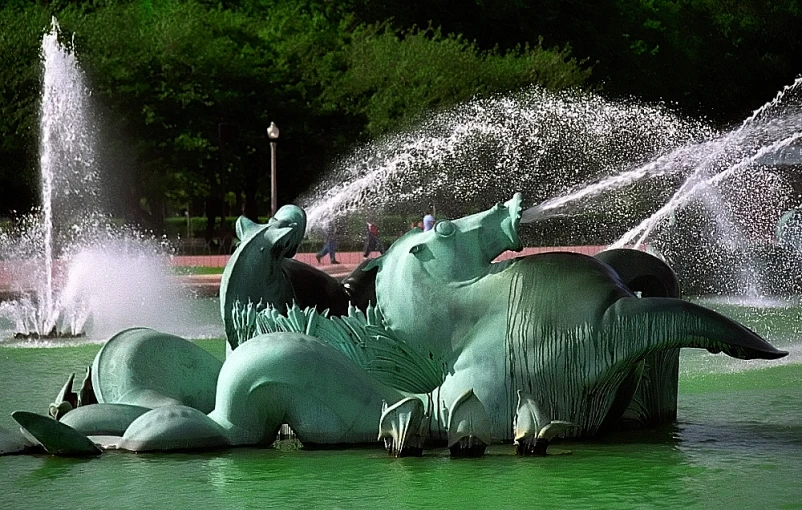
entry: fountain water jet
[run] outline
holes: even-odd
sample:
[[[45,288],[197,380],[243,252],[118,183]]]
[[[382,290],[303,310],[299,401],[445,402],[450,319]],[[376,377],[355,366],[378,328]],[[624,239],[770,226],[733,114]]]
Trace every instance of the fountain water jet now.
[[[60,28],[54,17],[49,32],[44,35],[42,45],[43,86],[40,111],[41,220],[34,236],[41,245],[39,256],[25,269],[35,271],[36,299],[24,298],[16,305],[6,305],[5,310],[10,313],[17,307],[24,308],[23,319],[16,318],[18,334],[24,336],[74,336],[83,332],[60,323],[61,311],[56,294],[54,278],[54,255],[57,251],[55,225],[70,222],[72,218],[56,217],[71,214],[73,206],[80,205],[83,215],[90,220],[100,215],[91,206],[97,202],[97,174],[95,168],[95,152],[89,120],[88,91],[83,74],[73,53],[59,43]]]
[[[16,338],[46,338],[84,335],[89,331],[95,337],[102,337],[126,326],[150,325],[184,334],[196,319],[188,293],[173,284],[173,276],[167,265],[167,246],[162,240],[144,235],[131,228],[117,226],[104,212],[101,183],[90,103],[90,93],[74,53],[59,42],[59,26],[55,19],[42,41],[42,83],[40,153],[42,204],[40,211],[28,217],[14,234],[4,233],[0,240],[4,260],[0,264],[14,299],[0,302],[0,318],[11,325]],[[204,331],[196,336],[218,335],[219,327],[212,333]]]

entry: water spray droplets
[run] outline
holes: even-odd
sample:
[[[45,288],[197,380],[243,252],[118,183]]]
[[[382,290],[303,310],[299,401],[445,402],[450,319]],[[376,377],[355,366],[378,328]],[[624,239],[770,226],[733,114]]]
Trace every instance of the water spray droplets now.
[[[311,228],[337,215],[368,210],[402,210],[409,214],[419,213],[429,204],[435,203],[451,217],[472,212],[507,199],[516,191],[523,191],[528,200],[539,201],[566,191],[589,176],[596,178],[618,170],[633,159],[648,160],[654,155],[702,136],[706,129],[698,123],[684,121],[661,108],[606,101],[598,96],[569,91],[554,93],[535,87],[515,95],[478,99],[422,119],[418,127],[357,149],[353,154],[337,164],[336,169],[299,202],[307,209]]]

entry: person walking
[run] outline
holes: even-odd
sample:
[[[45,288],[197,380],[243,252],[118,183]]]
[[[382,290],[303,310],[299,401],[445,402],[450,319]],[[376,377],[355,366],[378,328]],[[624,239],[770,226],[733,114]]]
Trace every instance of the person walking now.
[[[423,230],[428,231],[432,229],[435,223],[435,218],[433,214],[432,210],[427,210],[427,211],[423,218]]]
[[[336,225],[334,220],[331,220],[326,227],[324,234],[324,243],[322,248],[316,255],[317,262],[321,263],[322,256],[329,255],[331,264],[340,264],[340,262],[336,260],[335,251],[336,253]]]
[[[365,242],[364,248],[363,259],[366,259],[372,251],[377,251],[381,254],[385,253],[384,247],[379,237],[378,227],[374,224],[368,222]]]

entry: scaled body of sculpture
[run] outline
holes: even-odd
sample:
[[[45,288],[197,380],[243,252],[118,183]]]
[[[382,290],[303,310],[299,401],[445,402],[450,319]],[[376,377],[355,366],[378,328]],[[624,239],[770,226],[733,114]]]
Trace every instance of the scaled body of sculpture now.
[[[306,297],[299,296],[300,280],[317,270],[286,271],[286,264],[303,235],[304,211],[288,205],[267,225],[239,222],[241,243],[225,271],[221,291],[221,310],[231,351],[220,369],[210,361],[197,375],[202,383],[170,370],[171,358],[205,359],[190,342],[176,349],[153,342],[125,342],[120,336],[159,336],[150,330],[130,330],[115,337],[99,352],[92,378],[100,403],[71,411],[61,421],[81,433],[122,435],[115,447],[139,451],[273,442],[280,424],[288,422],[303,443],[374,443],[378,427],[389,448],[402,452],[406,449],[399,435],[413,438],[406,451],[419,450],[424,422],[431,437],[445,437],[453,449],[482,450],[489,441],[520,439],[522,451],[545,451],[537,442],[556,436],[591,437],[613,427],[622,419],[638,423],[663,422],[676,416],[677,348],[698,347],[740,358],[777,358],[785,355],[746,328],[721,315],[675,297],[679,292],[672,272],[658,259],[638,251],[612,251],[598,259],[570,253],[550,253],[492,263],[504,251],[522,249],[517,232],[520,216],[520,197],[456,221],[441,221],[430,231],[414,230],[404,235],[382,256],[361,267],[343,288],[327,287],[318,297],[305,286]],[[147,382],[156,368],[126,359],[167,359],[156,382]],[[424,406],[395,405],[408,397],[418,398]],[[104,366],[106,358],[119,360],[114,372]],[[465,429],[465,423],[486,423],[481,430]],[[348,300],[361,302],[361,309],[345,305]],[[45,448],[52,433],[43,431]],[[328,316],[322,308],[337,309]],[[114,427],[97,427],[101,421]]]

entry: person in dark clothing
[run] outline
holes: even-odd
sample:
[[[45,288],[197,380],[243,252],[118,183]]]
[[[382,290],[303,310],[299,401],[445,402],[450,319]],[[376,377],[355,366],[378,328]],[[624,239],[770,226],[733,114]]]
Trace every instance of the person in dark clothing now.
[[[323,256],[327,254],[329,255],[331,264],[339,264],[340,262],[336,260],[335,252],[336,250],[336,225],[334,220],[331,220],[327,226],[325,231],[324,244],[321,250],[316,255],[317,262],[320,263]]]
[[[379,237],[378,227],[372,223],[367,223],[367,229],[364,249],[363,258],[367,258],[372,251],[377,251],[381,254],[383,254],[385,250],[383,245]]]

